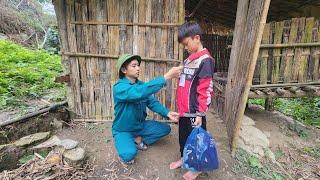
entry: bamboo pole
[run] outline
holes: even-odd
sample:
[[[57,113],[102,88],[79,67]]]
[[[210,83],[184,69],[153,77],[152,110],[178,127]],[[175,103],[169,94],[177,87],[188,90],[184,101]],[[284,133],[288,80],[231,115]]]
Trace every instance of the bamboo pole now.
[[[71,24],[80,25],[99,25],[116,26],[123,26],[121,25],[130,26],[141,26],[158,27],[162,28],[167,27],[177,27],[181,25],[180,23],[149,23],[131,22],[112,22],[94,21],[72,21]]]
[[[298,47],[318,47],[320,46],[320,42],[312,42],[310,43],[295,43],[279,44],[262,44],[261,43],[260,48],[280,48],[295,47],[293,48]],[[232,48],[232,45],[228,45],[227,48]]]
[[[99,54],[83,53],[76,53],[68,52],[64,52],[63,55],[74,57],[95,57],[106,58],[117,59],[120,57],[116,55],[103,54]],[[180,61],[175,59],[159,58],[142,57],[142,61],[148,61],[168,63],[180,63]]]

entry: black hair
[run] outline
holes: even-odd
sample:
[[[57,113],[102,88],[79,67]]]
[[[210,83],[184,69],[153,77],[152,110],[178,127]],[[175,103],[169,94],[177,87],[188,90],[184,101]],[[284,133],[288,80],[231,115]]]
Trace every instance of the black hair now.
[[[185,23],[179,27],[178,32],[178,42],[181,43],[184,38],[188,37],[192,37],[196,35],[199,35],[201,40],[201,37],[203,33],[203,32],[199,24],[195,22],[187,22]]]

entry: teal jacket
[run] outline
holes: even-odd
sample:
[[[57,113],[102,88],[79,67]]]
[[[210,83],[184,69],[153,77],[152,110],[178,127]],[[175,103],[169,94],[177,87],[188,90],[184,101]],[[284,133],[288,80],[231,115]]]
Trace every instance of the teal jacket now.
[[[125,77],[117,81],[117,82],[113,87],[114,112],[115,118],[112,127],[113,131],[128,132],[141,130],[143,127],[143,122],[145,121],[147,114],[146,109],[147,107],[154,112],[155,112],[166,118],[169,110],[162,105],[160,103],[153,95],[166,85],[166,79],[162,76],[148,82],[137,81],[136,83],[133,83],[126,78]]]

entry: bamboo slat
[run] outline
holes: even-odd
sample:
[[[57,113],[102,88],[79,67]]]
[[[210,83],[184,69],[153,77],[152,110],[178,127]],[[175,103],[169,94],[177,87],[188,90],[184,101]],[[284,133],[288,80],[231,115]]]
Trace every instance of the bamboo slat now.
[[[267,71],[268,63],[268,50],[264,49],[262,50],[260,50],[260,56],[258,60],[260,60],[261,61],[260,66],[260,84],[267,84],[268,76],[268,69]],[[264,30],[264,31],[262,38],[262,42],[260,43],[269,43],[270,29],[270,24],[266,24]],[[256,71],[258,71],[257,69]]]
[[[310,47],[306,47],[308,48],[303,48],[302,54],[304,55],[301,57],[301,61],[298,72],[298,81],[301,82],[306,82],[307,80],[308,71],[307,73],[308,67],[308,61],[310,53]],[[311,43],[312,39],[312,29],[314,25],[314,18],[307,18],[306,20],[304,36],[302,41],[305,43]]]
[[[158,27],[155,27],[154,30],[155,37],[154,40],[155,40],[154,45],[155,45],[154,49],[155,57],[161,57],[161,45],[162,47],[161,41],[162,33],[162,29]],[[163,7],[163,1],[153,1],[152,3],[153,8],[152,15],[153,19],[152,17],[153,22],[157,23],[163,21],[162,18],[162,11],[153,11],[158,7]],[[153,77],[158,77],[160,74],[161,76],[161,65],[164,63],[156,63],[155,62],[153,71],[154,71]],[[156,96],[159,101],[159,102],[163,104],[162,94],[165,92],[163,88],[159,93],[156,94]],[[155,113],[154,119],[160,119],[163,118],[159,115]]]
[[[302,59],[302,54],[303,48],[300,47],[295,49],[293,64],[292,69],[292,80],[298,80],[299,72],[300,67]],[[305,26],[306,18],[299,18],[298,21],[298,25],[297,34],[295,38],[296,38],[296,43],[302,43],[305,35]]]
[[[108,48],[110,55],[120,56],[119,55],[119,48],[120,44],[119,31],[119,27],[115,26],[116,27],[108,27],[108,35],[109,39],[108,44]],[[110,93],[109,91],[110,97],[107,101],[107,105],[109,110],[110,110],[110,114],[109,115],[113,114],[113,106],[114,106],[112,98],[112,85],[115,84],[115,83],[118,78],[118,72],[116,72],[116,61],[114,61],[109,57],[107,57],[107,59],[110,63],[110,69],[107,70],[112,72],[111,73],[111,80],[109,84],[107,85],[110,86]],[[119,1],[115,0],[109,0],[105,3],[107,3],[108,22],[118,22],[119,20]]]
[[[145,41],[146,43],[145,36],[146,28],[144,27],[138,27],[139,31],[139,39],[138,48],[139,46],[138,52],[140,56],[146,57],[145,48]],[[141,22],[145,22],[146,16],[145,11],[146,13],[146,1],[140,0],[138,2],[137,0],[139,10],[138,11],[138,21]],[[146,61],[142,61],[140,65],[141,76],[140,74],[140,76],[143,81],[146,81],[145,72],[145,67],[146,69],[145,62]]]
[[[308,68],[308,79],[317,80],[319,79],[320,65],[319,67],[320,53],[320,47],[314,47],[310,49],[312,50],[311,51],[310,62]],[[319,19],[315,21],[312,31],[312,42],[319,42],[320,40],[320,32],[319,28],[320,28],[319,24]]]
[[[280,72],[280,76],[282,81],[287,82],[290,80],[290,71],[289,66],[291,62],[288,61],[288,55],[287,57],[288,49],[289,48],[286,48],[282,49],[282,51]],[[290,26],[291,21],[287,21],[289,20],[285,21],[284,22],[283,39],[283,43],[287,43],[289,42]]]
[[[279,79],[280,65],[280,60],[281,54],[280,56],[281,50],[279,49],[274,49],[273,52],[273,65],[271,81],[273,83],[277,83]],[[283,21],[281,22],[276,22],[275,25],[275,33],[273,43],[276,44],[280,43],[282,42],[282,38],[284,22]]]

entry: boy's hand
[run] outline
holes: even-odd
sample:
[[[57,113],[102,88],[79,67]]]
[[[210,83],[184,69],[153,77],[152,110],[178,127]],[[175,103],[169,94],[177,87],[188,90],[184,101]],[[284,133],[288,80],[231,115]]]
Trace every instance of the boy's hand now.
[[[175,78],[178,78],[180,75],[183,68],[183,66],[180,66],[176,67],[172,67],[164,76],[165,79],[167,80]]]
[[[201,127],[202,123],[202,117],[201,116],[197,116],[195,120],[194,125],[197,127]]]
[[[167,116],[169,117],[169,119],[175,123],[177,123],[179,120],[179,113],[175,112],[169,112]]]

